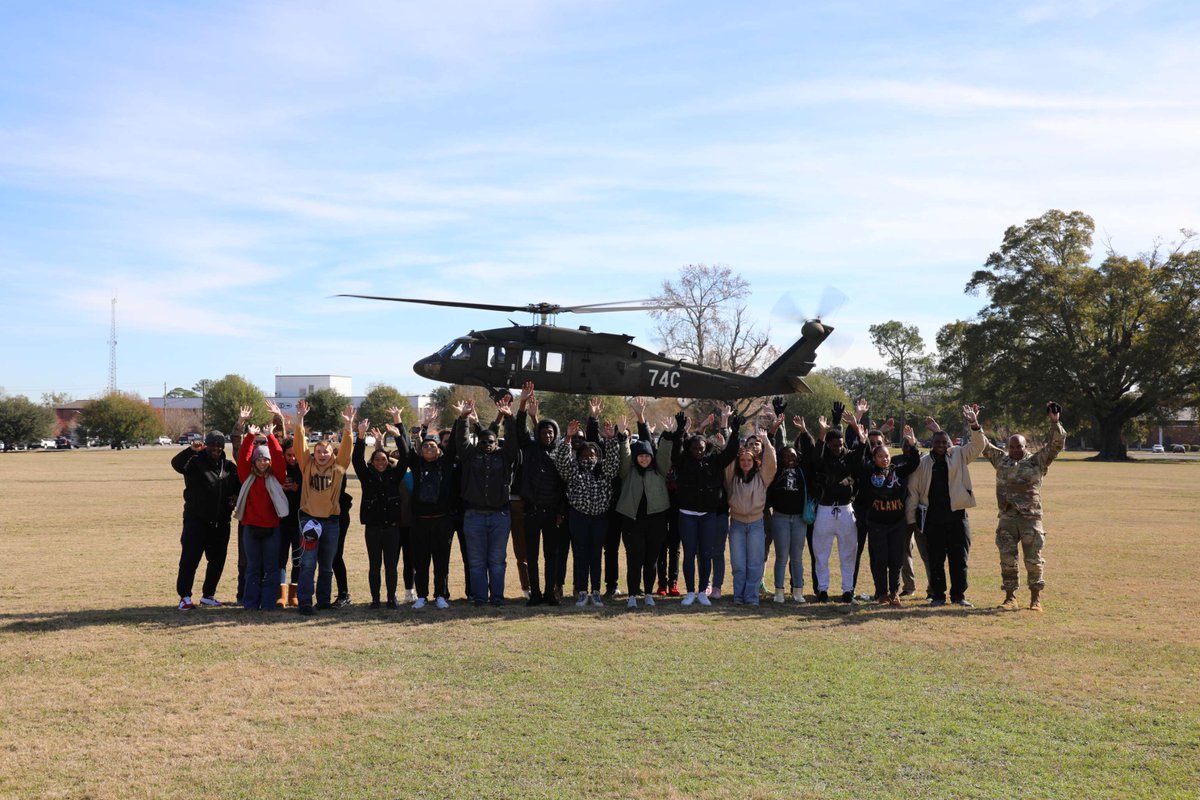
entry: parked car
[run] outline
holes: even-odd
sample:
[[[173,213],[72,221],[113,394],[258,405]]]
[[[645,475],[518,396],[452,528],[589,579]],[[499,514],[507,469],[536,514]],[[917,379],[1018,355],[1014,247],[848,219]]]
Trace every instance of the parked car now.
[[[1163,445],[1159,444],[1154,444],[1151,448],[1151,453],[1165,453]]]
[[[73,446],[71,440],[67,437],[58,437],[55,441],[55,449],[71,449]]]
[[[156,443],[161,446],[166,446],[172,444],[172,442],[170,438],[166,436],[161,436],[157,438]]]
[[[1186,446],[1182,444],[1173,444],[1171,447],[1171,453],[1185,453],[1187,450]]]
[[[52,439],[42,439],[37,443],[37,447],[44,449],[56,449],[57,445],[56,440]]]

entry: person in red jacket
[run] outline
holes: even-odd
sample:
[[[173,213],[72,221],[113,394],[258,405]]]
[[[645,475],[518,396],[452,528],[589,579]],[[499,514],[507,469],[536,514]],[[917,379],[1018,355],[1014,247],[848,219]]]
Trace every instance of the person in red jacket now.
[[[289,505],[282,485],[286,478],[286,463],[281,446],[271,431],[266,434],[266,444],[255,444],[261,431],[258,426],[250,425],[239,449],[237,464],[238,475],[242,483],[233,514],[243,525],[243,549],[246,554],[246,565],[243,604],[246,609],[274,609],[279,589],[279,562],[280,520],[288,515]]]

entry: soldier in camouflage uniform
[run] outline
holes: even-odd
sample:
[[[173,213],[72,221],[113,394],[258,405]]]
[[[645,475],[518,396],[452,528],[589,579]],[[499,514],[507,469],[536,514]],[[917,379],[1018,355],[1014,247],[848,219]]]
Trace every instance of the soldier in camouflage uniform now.
[[[1009,438],[1006,451],[989,444],[983,453],[996,469],[996,490],[999,513],[996,542],[1000,552],[1002,583],[1006,596],[1000,608],[1016,610],[1015,594],[1019,584],[1018,557],[1018,543],[1023,551],[1031,597],[1030,610],[1041,611],[1040,592],[1044,587],[1042,550],[1045,539],[1042,523],[1041,484],[1050,464],[1064,447],[1065,431],[1059,421],[1061,410],[1057,403],[1051,402],[1046,405],[1051,426],[1047,444],[1035,453],[1028,452],[1024,436],[1016,435]]]

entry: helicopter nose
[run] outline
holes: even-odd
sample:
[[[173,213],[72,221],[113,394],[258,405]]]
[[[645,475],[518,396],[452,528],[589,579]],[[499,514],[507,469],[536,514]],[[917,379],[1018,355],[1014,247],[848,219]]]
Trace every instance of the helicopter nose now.
[[[413,366],[414,372],[424,377],[434,380],[439,380],[442,369],[441,359],[435,356],[429,356],[418,361]]]

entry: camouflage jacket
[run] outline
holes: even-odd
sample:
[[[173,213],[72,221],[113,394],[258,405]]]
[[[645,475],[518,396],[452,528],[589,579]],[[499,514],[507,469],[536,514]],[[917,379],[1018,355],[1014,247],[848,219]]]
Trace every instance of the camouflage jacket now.
[[[996,491],[999,515],[1041,519],[1042,513],[1040,491],[1042,480],[1052,462],[1063,448],[1065,443],[1065,431],[1060,423],[1052,423],[1047,444],[1036,452],[1029,453],[1019,461],[1013,461],[1006,451],[989,443],[983,454],[996,469]]]

